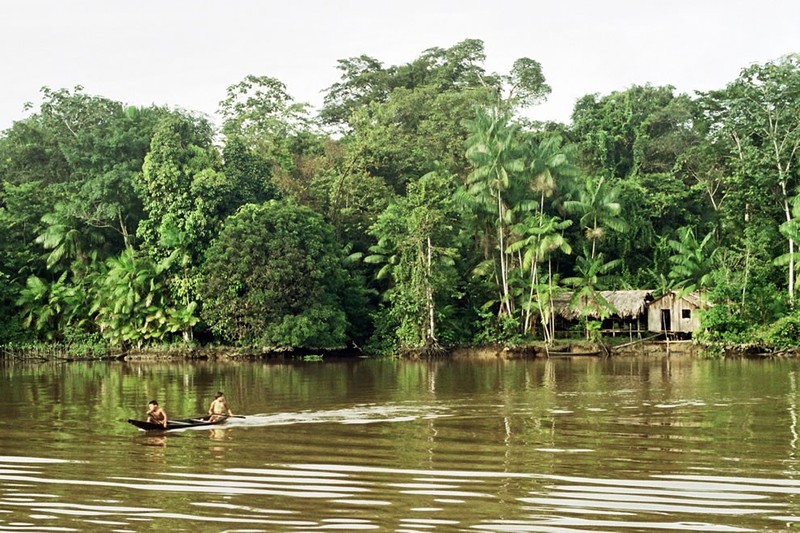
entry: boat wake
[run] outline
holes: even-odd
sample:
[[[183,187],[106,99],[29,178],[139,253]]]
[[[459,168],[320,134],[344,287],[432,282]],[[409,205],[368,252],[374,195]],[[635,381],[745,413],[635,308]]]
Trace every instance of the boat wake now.
[[[247,415],[243,418],[231,418],[225,423],[225,427],[254,427],[280,425],[311,424],[326,423],[351,424],[391,423],[440,418],[451,416],[446,408],[427,405],[389,405],[365,404],[340,409],[318,410],[270,414],[263,414]]]

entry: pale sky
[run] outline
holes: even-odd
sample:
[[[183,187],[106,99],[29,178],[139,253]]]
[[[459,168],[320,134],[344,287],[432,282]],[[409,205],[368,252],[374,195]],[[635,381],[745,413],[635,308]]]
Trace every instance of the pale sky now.
[[[82,85],[87,92],[138,106],[157,104],[203,112],[213,116],[228,87],[250,74],[271,76],[284,82],[295,100],[321,106],[324,90],[339,79],[336,60],[366,54],[389,66],[409,62],[431,47],[447,48],[469,37],[485,41],[487,71],[507,73],[515,59],[526,56],[540,62],[552,92],[548,100],[527,113],[534,119],[568,122],[575,100],[588,93],[604,94],[641,84],[674,85],[680,93],[722,88],[737,77],[742,68],[800,51],[800,0],[528,0],[90,0],[0,0],[0,131],[28,114],[22,110],[25,102],[39,103],[41,86],[57,89]]]

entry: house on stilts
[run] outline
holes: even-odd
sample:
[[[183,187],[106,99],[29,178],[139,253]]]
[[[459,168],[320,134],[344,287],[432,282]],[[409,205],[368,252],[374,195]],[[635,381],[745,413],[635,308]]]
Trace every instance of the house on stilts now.
[[[559,294],[553,300],[554,310],[556,317],[556,329],[561,331],[574,330],[575,324],[583,315],[592,320],[602,320],[601,330],[604,334],[640,336],[647,333],[662,333],[682,337],[688,337],[700,327],[699,312],[706,305],[698,292],[683,294],[676,291],[669,291],[657,297],[649,290],[622,290],[618,291],[599,291],[599,295],[610,307],[601,314],[596,305],[570,305],[573,293],[569,292]]]
[[[670,291],[649,302],[647,309],[647,322],[649,331],[656,332],[674,333],[678,336],[689,336],[700,327],[699,310],[706,307],[699,292],[693,292],[684,294],[674,291]]]

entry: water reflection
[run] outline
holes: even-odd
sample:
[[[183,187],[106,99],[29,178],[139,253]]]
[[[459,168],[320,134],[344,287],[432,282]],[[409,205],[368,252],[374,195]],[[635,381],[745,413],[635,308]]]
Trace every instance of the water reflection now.
[[[147,435],[143,436],[137,436],[134,440],[140,444],[146,446],[165,447],[167,443],[167,439],[166,436],[160,436]]]
[[[2,370],[0,396],[10,415],[0,423],[0,531],[115,530],[309,531],[319,529],[406,531],[775,531],[800,525],[800,482],[796,478],[796,366],[794,362],[764,363],[681,360],[495,361],[413,363],[392,361],[364,361],[319,365],[80,365],[60,367],[56,374],[40,368]],[[245,419],[232,419],[224,425],[159,434],[142,433],[123,422],[152,396],[162,397],[172,413],[191,416],[206,408],[208,395],[223,388]]]
[[[167,446],[170,438],[170,433],[157,432],[144,432],[133,437],[133,442],[143,446],[162,448]],[[216,428],[212,429],[205,429],[204,433],[207,432],[209,440],[224,442],[233,440],[233,434],[231,429],[227,428]],[[221,447],[209,448],[216,451],[224,452],[227,448]],[[172,432],[177,434],[172,438],[181,438],[177,435],[179,432]]]

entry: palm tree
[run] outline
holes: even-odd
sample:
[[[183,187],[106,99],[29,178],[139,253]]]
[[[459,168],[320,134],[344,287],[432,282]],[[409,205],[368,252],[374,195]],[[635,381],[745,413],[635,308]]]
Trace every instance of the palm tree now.
[[[588,178],[585,183],[583,189],[579,190],[578,199],[564,202],[564,207],[568,212],[581,215],[579,221],[585,232],[586,237],[591,243],[591,257],[595,258],[597,254],[596,243],[604,238],[606,233],[606,228],[620,232],[625,230],[627,226],[624,220],[619,216],[622,208],[619,202],[620,191],[618,187],[612,187],[602,178],[598,179]]]
[[[528,165],[529,179],[529,186],[532,191],[540,194],[539,212],[544,213],[544,200],[552,196],[565,180],[575,178],[578,174],[578,167],[574,165],[574,146],[562,146],[562,138],[558,135],[551,135],[537,143],[531,141],[529,151],[532,156]]]
[[[95,258],[89,250],[95,250],[104,242],[100,234],[90,229],[79,229],[75,218],[66,213],[66,207],[62,204],[56,204],[54,212],[48,213],[42,217],[42,221],[46,226],[42,234],[36,237],[35,241],[43,246],[46,250],[50,250],[46,259],[47,268],[52,269],[60,263],[68,263],[72,261],[78,261],[84,264],[91,262]]]
[[[562,147],[562,138],[558,135],[551,135],[536,143],[532,138],[529,147],[531,157],[528,167],[528,186],[532,192],[539,194],[538,211],[534,217],[536,229],[528,224],[523,231],[528,237],[524,245],[534,251],[533,256],[525,259],[523,268],[531,267],[531,283],[523,332],[527,332],[532,326],[531,318],[533,291],[536,288],[540,316],[544,327],[545,340],[549,342],[548,335],[550,331],[547,315],[552,314],[552,306],[548,305],[546,311],[543,307],[543,296],[540,291],[537,272],[539,262],[547,257],[549,268],[551,263],[551,253],[557,250],[570,254],[572,249],[560,232],[571,225],[571,221],[562,221],[557,217],[550,217],[545,214],[545,199],[553,196],[558,188],[564,181],[576,177],[579,169],[574,164],[574,146]],[[547,303],[552,300],[552,283],[551,268],[548,269]],[[520,210],[534,210],[532,202],[523,202],[518,205]],[[535,237],[532,242],[530,237]]]
[[[693,227],[685,226],[677,230],[679,240],[671,240],[667,243],[675,253],[669,257],[671,268],[668,277],[675,282],[676,286],[684,293],[707,287],[710,281],[715,259],[716,251],[713,247],[714,230],[710,232],[698,243]]]
[[[499,256],[499,276],[501,300],[500,313],[512,316],[514,310],[509,285],[510,258],[506,254],[507,227],[510,214],[507,207],[507,192],[513,175],[522,173],[525,169],[522,147],[517,138],[518,128],[510,123],[510,116],[496,113],[489,114],[483,111],[478,111],[475,119],[467,124],[470,134],[467,140],[467,157],[474,167],[467,179],[467,193],[476,199],[486,217],[496,233]]]
[[[139,346],[150,340],[160,340],[169,334],[188,330],[198,322],[195,313],[197,305],[195,301],[181,306],[173,306],[166,274],[174,257],[170,257],[158,263],[153,262],[149,257],[127,248],[117,256],[107,259],[104,270],[98,277],[100,281],[96,290],[95,303],[91,311],[95,316],[102,333],[112,344],[125,345],[135,343]]]
[[[564,284],[574,288],[574,292],[570,300],[570,307],[580,311],[584,321],[587,340],[590,335],[588,317],[593,316],[599,316],[601,320],[616,311],[612,304],[603,297],[600,291],[605,289],[610,280],[610,272],[622,263],[622,259],[617,259],[606,262],[601,252],[595,256],[590,256],[587,250],[584,250],[584,255],[576,259],[575,271],[578,275],[563,280]]]
[[[50,341],[54,341],[65,326],[79,322],[86,303],[86,292],[83,287],[77,286],[67,282],[67,272],[63,272],[58,279],[50,283],[36,276],[31,276],[27,279],[25,288],[21,289],[17,304],[23,309],[23,327],[32,329],[40,336]]]
[[[558,217],[539,214],[526,218],[514,228],[514,232],[518,234],[521,238],[508,247],[510,252],[524,251],[522,258],[522,267],[530,270],[530,284],[527,302],[524,306],[525,312],[525,319],[523,325],[523,333],[527,333],[533,327],[532,314],[535,290],[539,314],[543,325],[545,339],[548,344],[552,341],[552,335],[549,326],[552,307],[549,303],[552,299],[552,269],[548,267],[548,281],[544,291],[539,281],[538,270],[539,264],[546,259],[549,266],[553,252],[560,251],[567,254],[571,254],[571,247],[563,235],[563,231],[573,223],[569,220],[563,221]]]

